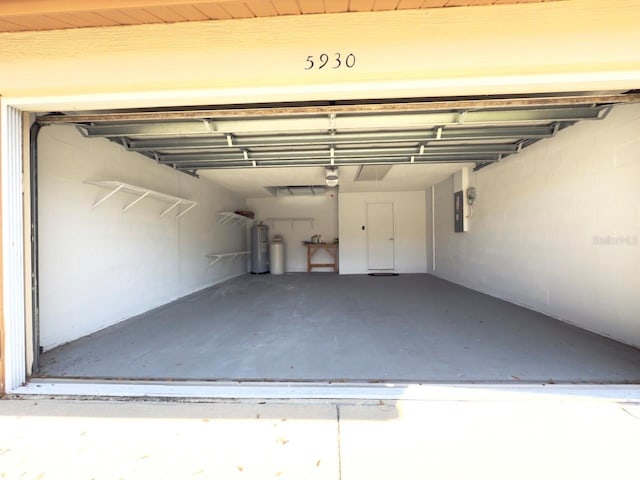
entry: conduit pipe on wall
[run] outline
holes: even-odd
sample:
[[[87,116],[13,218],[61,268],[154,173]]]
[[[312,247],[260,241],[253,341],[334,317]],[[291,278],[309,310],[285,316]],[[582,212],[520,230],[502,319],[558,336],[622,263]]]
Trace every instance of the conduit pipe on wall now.
[[[432,233],[432,269],[434,273],[436,270],[436,246],[435,242],[436,238],[435,225],[436,224],[435,219],[435,185],[432,185],[431,190],[431,205],[432,213],[431,211]]]
[[[33,346],[33,363],[31,367],[31,373],[37,372],[39,364],[40,345],[39,304],[39,272],[38,249],[38,155],[38,137],[43,124],[36,120],[30,127],[29,152],[30,160],[30,210],[31,216],[30,220],[31,236],[31,289],[33,336],[32,342]]]

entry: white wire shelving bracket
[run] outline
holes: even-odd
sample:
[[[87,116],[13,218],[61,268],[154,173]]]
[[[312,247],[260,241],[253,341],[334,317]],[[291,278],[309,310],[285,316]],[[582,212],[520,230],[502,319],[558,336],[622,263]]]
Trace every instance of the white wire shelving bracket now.
[[[208,267],[212,266],[216,263],[221,260],[233,260],[237,258],[246,256],[250,255],[250,251],[240,251],[242,252],[237,252],[210,254],[205,255],[210,261]]]
[[[229,224],[231,225],[242,224],[245,222],[253,222],[254,220],[252,218],[232,212],[226,211],[222,211],[217,213],[222,218],[218,219],[220,224]]]
[[[186,206],[176,217],[176,219],[182,217],[189,211],[199,205],[197,202],[188,199],[167,194],[142,187],[114,180],[100,180],[102,181],[87,180],[84,183],[93,185],[112,190],[94,203],[92,208],[96,208],[118,192],[127,193],[138,197],[126,205],[122,210],[123,213],[145,198],[151,198],[170,203],[169,207],[164,210],[159,217],[163,217],[173,210],[182,206]]]
[[[315,221],[314,217],[270,217],[265,220],[273,225],[276,222],[289,222],[291,225],[292,230],[293,228],[294,222],[308,222],[313,230],[314,226],[314,221]]]

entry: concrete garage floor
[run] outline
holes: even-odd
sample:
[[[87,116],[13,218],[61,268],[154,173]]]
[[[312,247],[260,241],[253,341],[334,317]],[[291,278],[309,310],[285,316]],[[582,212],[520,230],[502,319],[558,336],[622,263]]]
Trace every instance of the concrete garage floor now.
[[[640,350],[579,329],[540,314],[428,275],[401,275],[397,277],[340,276],[329,273],[241,276],[42,354],[39,377],[88,377],[146,379],[190,379],[374,381],[378,380],[450,382],[478,381],[495,382],[640,382]]]

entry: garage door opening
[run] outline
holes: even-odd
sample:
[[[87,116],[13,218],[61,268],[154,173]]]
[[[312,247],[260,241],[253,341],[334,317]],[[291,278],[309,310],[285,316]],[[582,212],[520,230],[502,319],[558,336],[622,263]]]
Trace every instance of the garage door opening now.
[[[33,378],[362,382],[553,382],[624,383],[640,381],[637,290],[638,224],[624,220],[633,217],[633,179],[638,177],[638,96],[618,94],[372,103],[149,111],[80,112],[40,115],[33,189],[37,207],[35,325]],[[256,222],[269,227],[268,239],[282,237],[284,274],[251,275],[251,228]],[[338,186],[329,186],[328,173],[338,174]],[[399,276],[369,276],[368,273],[395,273]]]

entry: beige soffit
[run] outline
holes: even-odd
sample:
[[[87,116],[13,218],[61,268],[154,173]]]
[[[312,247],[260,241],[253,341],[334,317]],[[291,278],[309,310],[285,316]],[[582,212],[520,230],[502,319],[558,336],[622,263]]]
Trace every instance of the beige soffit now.
[[[292,15],[380,11],[490,5],[497,4],[539,3],[545,0],[270,0],[237,1],[221,0],[196,1],[192,0],[4,0],[0,2],[0,32],[30,31],[132,25],[235,19]]]

